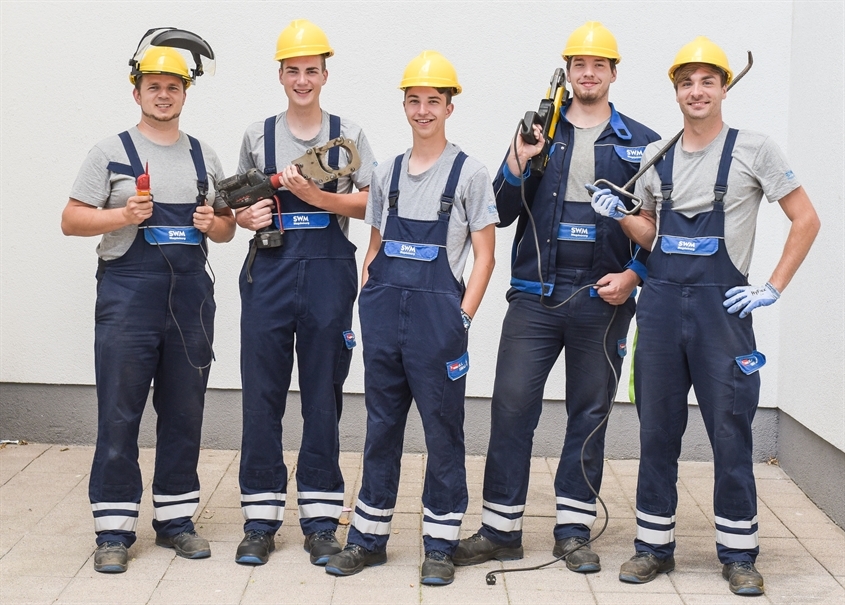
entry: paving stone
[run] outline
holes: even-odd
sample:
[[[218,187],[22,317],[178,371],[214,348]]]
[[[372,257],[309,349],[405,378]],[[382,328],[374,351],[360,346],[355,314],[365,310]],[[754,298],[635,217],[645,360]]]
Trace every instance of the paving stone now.
[[[52,604],[59,595],[65,588],[71,580],[70,578],[21,576],[4,572],[0,562],[0,603],[11,605],[13,604],[42,605]]]
[[[800,542],[817,561],[824,566],[827,571],[834,576],[845,576],[845,538],[837,536],[830,539],[814,538],[801,538]]]
[[[43,444],[14,445],[8,444],[0,448],[0,486],[6,483],[10,478],[18,473],[30,464],[52,446]]]
[[[593,592],[597,605],[618,605],[622,603],[629,605],[682,605],[685,603],[677,593],[658,593],[630,590],[623,592]],[[648,590],[651,584],[638,587],[644,590]]]
[[[0,561],[0,573],[4,576],[73,577],[84,566],[94,550],[93,536],[52,536],[48,542],[43,536],[27,533]]]
[[[87,605],[101,604],[108,605],[145,605],[160,582],[157,578],[139,578],[128,573],[120,574],[95,574],[99,577],[74,577],[57,600],[56,605],[82,604]]]

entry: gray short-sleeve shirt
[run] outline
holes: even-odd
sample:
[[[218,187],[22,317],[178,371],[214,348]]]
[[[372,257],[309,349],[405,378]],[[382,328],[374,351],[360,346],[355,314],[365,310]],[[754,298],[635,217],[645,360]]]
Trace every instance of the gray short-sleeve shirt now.
[[[497,224],[499,220],[491,179],[485,165],[469,156],[463,165],[457,187],[448,228],[446,249],[451,269],[457,280],[461,281],[471,246],[471,232],[478,231],[491,224]],[[456,145],[448,142],[446,148],[434,165],[421,174],[414,175],[408,174],[408,162],[411,150],[407,150],[403,156],[399,185],[398,215],[402,217],[419,220],[436,220],[440,205],[439,203],[455,158],[461,149]],[[388,213],[388,196],[395,157],[376,167],[368,198],[365,219],[365,223],[378,228],[383,235]]]
[[[322,111],[322,121],[319,133],[310,140],[303,140],[294,136],[289,129],[284,111],[276,117],[275,132],[276,171],[281,171],[293,161],[305,154],[308,149],[326,144],[330,139],[329,113]],[[341,119],[341,136],[353,140],[358,150],[361,161],[360,169],[349,176],[338,178],[337,193],[345,194],[353,192],[353,186],[359,190],[369,186],[374,168],[377,164],[373,152],[363,131],[358,125],[345,119]],[[242,174],[253,168],[263,171],[265,167],[264,142],[264,120],[250,125],[244,135],[239,158],[238,174]],[[348,217],[337,215],[339,226],[348,237]],[[341,168],[348,164],[349,158],[345,150],[341,149],[339,163]]]
[[[197,196],[197,173],[190,154],[190,142],[186,134],[181,132],[178,141],[171,145],[158,145],[141,134],[136,126],[128,130],[142,164],[148,164],[152,194],[156,203],[194,203]],[[122,142],[116,134],[100,142],[91,150],[82,165],[70,193],[70,198],[96,207],[109,209],[125,207],[128,198],[136,194],[135,177],[108,171],[109,162],[130,164]],[[99,257],[107,261],[122,257],[133,243],[138,229],[137,225],[130,225],[103,235],[97,250]],[[220,161],[213,149],[200,141],[209,183],[207,203],[217,209],[225,206],[225,202],[215,197],[215,182],[223,179],[224,175]]]
[[[764,194],[770,202],[777,202],[800,186],[785,157],[779,148],[768,136],[751,131],[740,130],[732,154],[732,162],[728,179],[728,188],[724,199],[726,248],[733,263],[743,275],[747,275],[753,254],[758,208]],[[691,153],[682,149],[683,138],[674,148],[673,188],[673,209],[688,217],[711,209],[714,198],[714,188],[722,151],[729,127],[724,124],[721,132],[706,148]],[[636,184],[636,193],[643,201],[643,209],[657,214],[659,230],[659,213],[658,202],[662,201],[660,177],[653,166]],[[666,144],[665,140],[649,144],[644,153],[643,162],[647,161]]]

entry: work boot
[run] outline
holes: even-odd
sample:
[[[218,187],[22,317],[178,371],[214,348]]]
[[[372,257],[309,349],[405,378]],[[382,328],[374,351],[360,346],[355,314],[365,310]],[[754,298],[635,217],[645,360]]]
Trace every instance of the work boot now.
[[[275,546],[274,535],[263,530],[248,530],[238,546],[235,559],[236,563],[247,565],[265,565],[269,559],[270,553],[275,550]]]
[[[556,541],[553,550],[553,556],[559,558],[565,553],[570,552],[564,558],[566,565],[569,570],[581,573],[591,573],[600,571],[601,568],[599,556],[591,550],[589,544],[586,545],[587,539],[577,536],[573,536],[560,540]]]
[[[347,544],[345,548],[340,552],[329,557],[325,567],[325,571],[330,574],[340,576],[347,576],[355,574],[359,572],[366,566],[377,566],[386,563],[387,559],[386,551],[370,551],[359,545],[355,544]]]
[[[341,552],[341,548],[336,538],[334,529],[328,529],[312,533],[305,537],[304,545],[304,549],[310,553],[310,562],[315,565],[321,566],[327,563],[330,556]]]
[[[421,584],[430,585],[447,585],[452,583],[454,579],[455,570],[452,558],[442,551],[425,552],[425,559],[422,566],[420,578]]]
[[[631,559],[622,564],[619,575],[620,581],[631,583],[646,583],[652,581],[656,577],[658,573],[666,573],[674,570],[675,562],[673,557],[662,560],[650,553],[640,551],[636,553]]]
[[[103,573],[124,573],[127,569],[128,555],[126,546],[122,543],[115,540],[99,544],[94,554],[94,567],[95,571]]]
[[[475,565],[494,559],[501,561],[517,560],[523,558],[523,546],[508,547],[494,543],[479,532],[468,538],[460,540],[459,544],[452,558],[453,565],[460,566]]]
[[[746,561],[740,561],[723,565],[722,574],[724,579],[728,580],[731,592],[738,595],[751,596],[762,595],[764,592],[764,582],[762,576],[756,569],[753,563]]]
[[[174,549],[177,555],[189,559],[198,559],[210,557],[211,554],[209,542],[205,539],[197,535],[194,530],[183,532],[174,536],[165,536],[157,535],[155,543],[160,546]]]

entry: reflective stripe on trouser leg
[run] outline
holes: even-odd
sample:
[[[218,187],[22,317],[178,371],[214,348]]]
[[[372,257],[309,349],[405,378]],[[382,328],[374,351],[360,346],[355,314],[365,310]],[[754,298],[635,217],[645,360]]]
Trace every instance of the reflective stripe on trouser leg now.
[[[135,532],[137,526],[140,503],[124,502],[101,502],[90,504],[94,518],[96,533],[113,531],[130,532]]]
[[[714,519],[716,530],[716,540],[717,544],[733,550],[750,550],[757,549],[759,545],[758,536],[758,525],[756,516],[749,520],[733,521],[716,515]]]
[[[637,540],[652,546],[657,547],[665,546],[674,544],[675,515],[668,517],[653,515],[636,510],[637,530]]]
[[[266,492],[268,493],[246,494],[241,493],[241,505],[244,518],[247,522],[254,521],[266,521],[274,524],[283,522],[286,497],[286,493],[278,493]]]
[[[180,518],[186,518],[190,519],[195,513],[199,503],[199,498],[200,492],[198,490],[179,495],[161,495],[153,494],[154,518],[159,522],[169,521]]]
[[[487,500],[483,500],[482,507],[482,524],[502,532],[521,532],[523,525],[523,518],[525,505],[520,505],[508,506],[494,503]]]
[[[435,514],[427,508],[424,508],[423,526],[422,531],[424,539],[427,537],[451,541],[455,541],[459,540],[461,523],[464,513],[450,513],[439,515]]]
[[[336,493],[318,492],[303,492],[299,491],[297,495],[300,520],[301,524],[304,519],[318,518],[321,517],[335,519],[339,519],[343,509],[343,492]]]
[[[561,525],[575,524],[584,525],[590,530],[595,522],[597,509],[595,503],[586,503],[563,497],[556,497],[556,504],[557,509],[556,518],[556,524]]]
[[[374,536],[389,536],[394,509],[395,508],[381,509],[367,505],[359,499],[355,506],[352,522],[352,528],[361,534],[368,534]],[[386,545],[386,537],[384,541]]]

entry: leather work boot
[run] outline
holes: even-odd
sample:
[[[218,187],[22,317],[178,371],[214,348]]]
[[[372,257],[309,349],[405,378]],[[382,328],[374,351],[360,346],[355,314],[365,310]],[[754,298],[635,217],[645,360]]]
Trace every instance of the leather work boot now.
[[[729,587],[732,593],[744,596],[751,596],[762,595],[764,592],[764,583],[762,575],[757,571],[753,563],[745,561],[741,561],[723,565],[722,573],[723,577],[729,582]]]
[[[173,548],[178,556],[190,559],[198,559],[210,557],[211,553],[209,544],[207,540],[197,535],[195,531],[191,530],[172,536],[165,536],[157,535],[155,541],[156,545],[169,548]]]
[[[247,565],[265,565],[269,559],[270,553],[275,550],[274,534],[261,530],[250,530],[246,532],[244,537],[238,546],[235,559],[236,563]]]
[[[103,573],[124,573],[127,569],[128,555],[126,546],[122,542],[112,541],[100,544],[97,548],[94,554],[94,567],[95,571]]]
[[[420,578],[421,584],[430,585],[447,585],[452,583],[454,579],[455,571],[454,565],[451,557],[442,551],[425,552],[425,559],[422,566]]]
[[[666,573],[674,570],[675,566],[674,557],[670,557],[664,560],[659,559],[652,554],[640,551],[636,553],[631,559],[622,564],[619,575],[620,581],[631,583],[645,583],[654,580],[658,573]]]
[[[459,544],[452,558],[454,565],[459,566],[465,566],[479,564],[494,559],[501,561],[505,561],[522,559],[524,554],[522,546],[509,547],[496,544],[481,534],[477,533],[468,538],[460,540]]]
[[[366,566],[376,566],[386,563],[387,559],[386,551],[370,551],[356,544],[347,544],[345,548],[340,552],[329,557],[325,567],[326,572],[333,575],[342,576],[346,576],[355,574],[359,572]]]
[[[564,539],[556,541],[553,550],[553,556],[559,558],[565,553],[570,552],[564,558],[567,568],[572,571],[582,573],[591,573],[601,571],[600,559],[598,555],[590,549],[590,545],[581,546],[588,542],[584,537],[573,536]]]
[[[327,563],[330,556],[341,552],[341,548],[335,536],[335,530],[331,529],[327,529],[312,533],[305,537],[304,546],[304,550],[310,553],[310,562],[315,565],[321,566]]]

